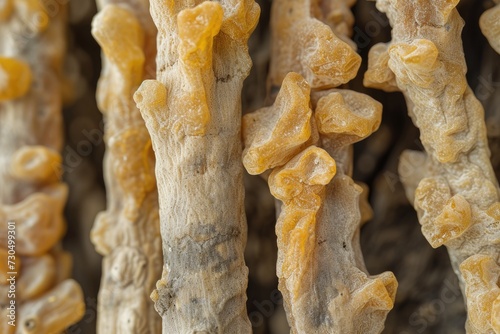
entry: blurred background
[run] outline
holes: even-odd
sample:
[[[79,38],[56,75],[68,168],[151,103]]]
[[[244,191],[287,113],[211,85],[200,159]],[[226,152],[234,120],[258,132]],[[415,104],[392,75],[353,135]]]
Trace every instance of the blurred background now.
[[[367,66],[367,53],[374,43],[390,41],[390,28],[387,18],[376,10],[374,1],[359,0],[353,9],[356,19],[353,38],[364,61],[357,78],[347,85],[351,89],[369,94],[384,105],[383,123],[375,134],[355,146],[355,160],[354,179],[368,184],[370,188],[370,201],[374,210],[374,219],[362,227],[361,242],[367,267],[371,275],[389,270],[394,272],[399,282],[395,308],[389,313],[384,333],[412,334],[416,333],[465,334],[464,325],[466,316],[462,297],[445,248],[432,249],[422,236],[415,212],[407,200],[397,174],[397,167],[400,154],[405,149],[421,149],[418,130],[413,126],[407,114],[404,98],[400,93],[387,93],[362,87],[362,78]],[[70,6],[69,56],[65,68],[76,88],[75,100],[64,110],[66,141],[63,153],[65,170],[64,177],[71,189],[66,211],[68,231],[63,244],[74,256],[74,276],[83,287],[87,306],[85,316],[81,322],[69,329],[68,333],[95,333],[97,301],[101,270],[101,260],[90,241],[89,234],[97,213],[105,209],[106,197],[102,172],[102,161],[105,148],[102,139],[102,116],[96,106],[95,93],[101,67],[100,50],[90,33],[91,20],[96,11],[94,0],[72,0]],[[248,242],[245,254],[250,273],[248,291],[248,310],[255,334],[284,334],[289,332],[277,284],[275,269],[277,255],[274,202],[266,184],[261,178],[245,175],[246,209],[248,221]],[[500,56],[492,50],[478,28],[479,15],[494,4],[492,0],[462,0],[458,8],[466,23],[463,33],[463,41],[468,69],[468,82],[484,106],[493,165],[498,176],[500,172]],[[250,112],[266,105],[265,85],[269,60],[269,19],[272,0],[258,0],[262,10],[260,22],[250,41],[250,50],[254,65],[250,77],[246,80],[242,99],[244,112]],[[78,145],[89,147],[82,155]]]

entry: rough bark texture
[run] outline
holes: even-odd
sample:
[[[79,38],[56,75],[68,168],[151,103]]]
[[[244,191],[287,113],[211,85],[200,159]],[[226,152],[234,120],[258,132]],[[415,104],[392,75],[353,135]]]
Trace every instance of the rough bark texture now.
[[[92,33],[103,49],[103,68],[97,94],[98,104],[105,117],[105,139],[107,146],[104,171],[107,188],[108,207],[106,211],[98,215],[91,236],[98,252],[104,256],[102,277],[98,303],[98,333],[136,333],[141,334],[161,332],[161,321],[149,296],[161,274],[162,262],[158,201],[154,171],[155,162],[150,137],[140,113],[133,100],[133,95],[142,81],[154,74],[155,62],[156,30],[149,14],[149,1],[101,1],[101,11],[94,17]]]
[[[7,222],[16,222],[16,268],[1,268],[7,271],[17,271],[16,290],[16,327],[8,326],[5,308],[9,302],[7,281],[0,282],[1,333],[59,333],[82,317],[84,312],[83,296],[80,286],[70,278],[72,262],[71,256],[61,249],[60,242],[66,228],[63,216],[63,210],[67,195],[67,186],[60,181],[61,171],[62,125],[61,111],[63,98],[62,73],[63,58],[65,54],[66,6],[58,3],[57,8],[46,7],[39,1],[4,1],[0,7],[0,196],[0,259],[3,267],[7,262]]]
[[[157,80],[144,81],[134,97],[142,113],[151,137],[157,161],[156,172],[159,193],[161,232],[163,242],[164,268],[154,296],[156,307],[163,319],[163,333],[193,333],[197,332],[218,333],[250,333],[251,329],[246,310],[246,291],[248,270],[244,263],[243,254],[247,234],[243,200],[244,193],[242,176],[240,127],[241,121],[241,91],[243,81],[249,72],[251,64],[247,44],[248,37],[256,25],[260,9],[253,0],[197,1],[156,1],[151,1],[151,13],[158,30]]]
[[[500,289],[498,285],[500,274],[499,254],[500,228],[498,223],[500,216],[499,187],[490,161],[483,107],[467,84],[465,76],[466,70],[461,37],[463,22],[455,8],[459,1],[414,1],[378,0],[377,8],[387,14],[393,28],[391,43],[377,47],[371,58],[370,68],[365,77],[365,84],[382,88],[389,86],[392,91],[395,84],[406,97],[410,115],[421,132],[421,140],[427,154],[419,152],[407,152],[402,156],[399,172],[406,189],[408,198],[413,202],[422,226],[422,233],[434,248],[446,245],[466,299],[468,311],[467,332],[472,333],[496,333],[500,331],[498,316],[500,309]],[[387,73],[385,84],[376,73],[381,72]]]

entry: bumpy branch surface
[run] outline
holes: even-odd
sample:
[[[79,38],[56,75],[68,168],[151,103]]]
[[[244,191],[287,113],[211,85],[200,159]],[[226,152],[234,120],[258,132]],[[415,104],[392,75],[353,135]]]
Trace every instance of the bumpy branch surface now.
[[[359,243],[359,228],[371,214],[363,189],[351,179],[352,161],[351,144],[365,138],[378,128],[381,118],[381,105],[366,95],[345,90],[323,89],[345,83],[355,76],[359,66],[359,57],[351,47],[348,36],[352,22],[349,7],[353,1],[323,1],[321,8],[316,1],[295,1],[275,0],[272,11],[273,43],[270,80],[273,87],[282,85],[273,105],[243,116],[244,151],[243,162],[250,174],[259,174],[273,168],[268,180],[272,194],[283,203],[276,227],[278,239],[278,258],[277,269],[280,290],[284,296],[285,308],[292,333],[378,333],[382,331],[387,313],[393,306],[397,284],[393,274],[388,272],[375,276],[369,276],[364,264]],[[345,43],[333,34],[327,24],[340,34]],[[310,41],[309,48],[297,47]],[[310,83],[316,90],[311,93]]]
[[[67,186],[60,181],[61,157],[59,153],[62,145],[61,112],[62,95],[61,78],[62,62],[65,50],[66,7],[58,4],[57,10],[45,7],[38,1],[19,0],[15,1],[3,1],[0,8],[0,236],[1,277],[5,278],[7,272],[17,272],[16,308],[17,312],[16,327],[8,325],[8,282],[4,279],[0,282],[0,333],[59,333],[82,317],[84,312],[83,294],[78,284],[70,278],[72,261],[71,256],[60,248],[59,243],[65,231],[63,209],[67,196]],[[16,223],[16,268],[5,267],[8,257],[7,221]]]
[[[483,108],[468,86],[465,77],[466,69],[461,40],[462,21],[455,7],[459,1],[417,1],[377,0],[377,8],[388,15],[392,26],[392,42],[383,46],[375,46],[370,58],[369,69],[365,76],[365,84],[378,87],[397,85],[407,98],[410,116],[421,131],[421,139],[427,153],[407,152],[401,159],[400,174],[408,195],[417,211],[424,235],[433,247],[446,246],[465,295],[468,311],[467,332],[472,333],[499,333],[500,293],[498,280],[500,269],[500,215],[499,188],[490,164]],[[376,81],[375,73],[386,73],[387,82]]]
[[[153,296],[157,310],[163,318],[163,333],[251,333],[251,327],[246,312],[246,291],[248,270],[244,263],[243,254],[246,237],[246,225],[244,212],[241,155],[241,90],[243,81],[249,72],[251,64],[247,47],[247,41],[258,20],[259,6],[252,0],[194,1],[154,0],[151,4],[151,13],[158,30],[157,80],[144,81],[134,97],[144,118],[151,137],[157,161],[156,168],[160,208],[161,233],[163,242],[164,265],[162,277]]]
[[[355,183],[352,179],[352,144],[365,138],[378,129],[381,121],[382,105],[366,95],[347,90],[329,90],[313,94],[313,104],[315,108],[315,116],[323,147],[337,162],[337,174],[326,187],[326,198],[317,219],[322,223],[318,226],[319,234],[317,253],[318,268],[330,267],[329,271],[319,270],[317,280],[325,286],[326,293],[318,294],[318,299],[330,311],[331,317],[330,321],[337,321],[333,331],[324,330],[323,333],[379,333],[383,330],[385,318],[393,306],[397,288],[397,282],[391,271],[376,275],[369,275],[365,266],[359,241],[360,226],[372,216],[371,209],[367,201],[365,185]],[[324,284],[333,278],[333,284]]]
[[[161,320],[154,308],[154,304],[149,297],[162,270],[162,260],[158,205],[158,197],[154,172],[155,161],[151,145],[151,140],[141,115],[133,100],[133,95],[143,79],[148,77],[148,69],[155,69],[156,30],[149,14],[149,3],[144,1],[102,1],[102,10],[94,17],[92,33],[103,49],[103,69],[98,91],[98,103],[105,117],[107,150],[104,164],[108,198],[108,207],[106,211],[98,215],[91,236],[96,248],[104,257],[98,307],[98,333],[133,333],[144,334],[161,332]]]
[[[352,21],[352,17],[344,14],[346,10],[350,12],[349,8],[345,6],[346,1],[323,1],[324,8],[320,7],[318,0],[298,0],[292,1],[278,0],[273,2],[271,24],[271,32],[272,36],[270,74],[268,79],[272,89],[279,88],[286,75],[290,72],[300,73],[306,80],[312,88],[335,87],[347,82],[355,77],[361,63],[361,58],[349,44],[343,41],[347,36],[348,31],[347,27],[339,28],[343,33],[343,40],[335,34],[328,24],[335,26],[332,22],[333,18],[349,18],[343,23],[349,26]],[[340,13],[334,7],[344,8]]]

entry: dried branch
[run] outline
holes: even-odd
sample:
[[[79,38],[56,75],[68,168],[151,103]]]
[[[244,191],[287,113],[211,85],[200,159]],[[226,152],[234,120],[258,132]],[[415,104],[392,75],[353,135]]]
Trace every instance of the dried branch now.
[[[7,221],[13,221],[16,227],[16,266],[17,276],[16,307],[17,313],[16,328],[7,324],[8,286],[1,283],[0,288],[0,304],[2,316],[0,333],[58,333],[78,321],[84,314],[83,294],[78,284],[69,278],[72,264],[70,255],[62,250],[59,245],[66,228],[63,216],[63,209],[67,196],[67,186],[60,181],[62,134],[61,124],[62,94],[62,65],[65,52],[66,7],[60,4],[56,14],[37,1],[4,1],[0,10],[0,219],[0,252],[3,266],[7,261]]]
[[[392,42],[385,47],[384,61],[369,62],[370,71],[365,75],[365,83],[373,86],[373,73],[380,71],[393,73],[397,85],[407,98],[409,113],[421,133],[421,139],[427,154],[409,152],[404,155],[400,167],[400,175],[409,197],[417,211],[424,235],[433,247],[446,246],[466,299],[468,311],[467,333],[494,333],[500,331],[497,318],[500,311],[500,290],[498,286],[500,229],[498,223],[500,216],[499,189],[489,158],[483,108],[467,84],[465,76],[466,69],[461,40],[463,22],[455,8],[459,1],[398,1],[378,0],[377,8],[387,14],[393,28]],[[416,173],[405,173],[405,161],[423,161]]]
[[[149,6],[147,2],[125,1],[101,1],[101,11],[94,17],[92,33],[103,49],[103,69],[97,93],[98,103],[105,117],[107,148],[104,167],[108,194],[108,207],[106,211],[98,215],[91,236],[97,250],[104,256],[103,267],[98,307],[98,332],[103,333],[160,333],[161,321],[149,297],[162,270],[162,262],[157,190],[154,172],[155,161],[151,145],[151,140],[141,115],[133,100],[133,95],[143,79],[148,78],[148,68],[155,68],[155,47],[156,30],[148,13]]]
[[[275,229],[278,237],[278,261],[277,268],[280,290],[283,294],[287,316],[292,333],[380,333],[384,326],[385,317],[393,305],[397,284],[393,274],[388,272],[375,276],[369,276],[364,264],[359,243],[359,227],[372,215],[362,187],[352,181],[352,143],[363,139],[377,129],[381,120],[381,105],[366,95],[344,90],[327,89],[347,82],[355,76],[360,64],[360,59],[348,38],[352,21],[346,11],[352,3],[339,1],[323,2],[321,8],[316,1],[294,1],[276,0],[273,4],[272,14],[273,44],[269,79],[273,90],[282,85],[273,106],[245,115],[243,121],[244,142],[243,161],[249,173],[258,174],[274,168],[268,180],[272,194],[284,203]],[[334,34],[329,26],[343,35],[341,39]]]
[[[157,160],[156,171],[159,196],[161,232],[163,242],[164,270],[154,295],[157,310],[163,318],[163,333],[207,332],[212,333],[251,333],[251,328],[246,312],[246,290],[248,270],[244,263],[243,254],[246,238],[246,224],[244,212],[240,130],[241,118],[240,96],[243,80],[249,73],[251,62],[248,54],[247,39],[257,23],[259,8],[253,0],[195,1],[151,1],[151,13],[158,30],[157,80],[144,81],[135,95],[135,100],[146,122]]]

